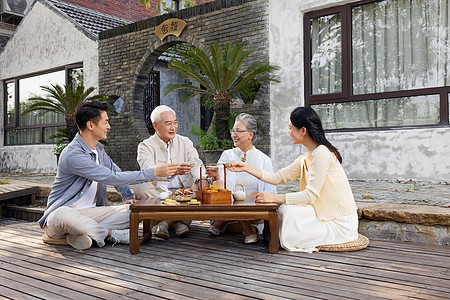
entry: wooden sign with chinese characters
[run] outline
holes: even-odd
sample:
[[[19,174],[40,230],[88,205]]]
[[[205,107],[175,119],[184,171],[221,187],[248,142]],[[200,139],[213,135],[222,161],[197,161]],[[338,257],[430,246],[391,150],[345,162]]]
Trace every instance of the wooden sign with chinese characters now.
[[[185,27],[186,27],[187,23],[180,19],[172,18],[167,20],[166,20],[159,25],[154,31],[158,38],[162,41],[166,36],[170,35],[174,35],[178,37],[180,36]]]

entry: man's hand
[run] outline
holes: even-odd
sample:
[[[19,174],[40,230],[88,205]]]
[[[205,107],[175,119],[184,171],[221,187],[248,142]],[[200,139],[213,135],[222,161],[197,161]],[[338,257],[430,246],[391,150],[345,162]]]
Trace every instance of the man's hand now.
[[[283,194],[273,194],[265,192],[261,192],[256,194],[256,198],[255,202],[258,203],[273,203],[284,204],[285,202],[285,195]]]
[[[154,168],[154,176],[159,177],[167,177],[171,176],[176,175],[177,169],[178,171],[179,164],[173,163],[169,164],[165,164]]]
[[[192,168],[191,165],[193,164],[187,162],[179,164],[178,168],[176,172],[176,175],[186,175],[190,173]]]
[[[134,199],[131,199],[127,200],[123,203],[126,204],[133,204],[139,201],[139,200]]]

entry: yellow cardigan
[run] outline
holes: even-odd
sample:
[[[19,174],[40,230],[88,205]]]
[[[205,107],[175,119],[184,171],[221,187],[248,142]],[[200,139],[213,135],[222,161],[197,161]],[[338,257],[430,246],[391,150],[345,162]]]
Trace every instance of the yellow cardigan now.
[[[300,178],[300,192],[290,193],[285,194],[286,200],[286,204],[303,205],[312,205],[317,215],[321,221],[331,220],[349,215],[357,210],[353,195],[347,178],[341,165],[334,154],[325,145],[320,145],[311,153],[299,156],[292,164],[287,167],[280,170],[276,173],[267,172],[262,170],[262,180],[272,184],[278,184],[296,180]]]

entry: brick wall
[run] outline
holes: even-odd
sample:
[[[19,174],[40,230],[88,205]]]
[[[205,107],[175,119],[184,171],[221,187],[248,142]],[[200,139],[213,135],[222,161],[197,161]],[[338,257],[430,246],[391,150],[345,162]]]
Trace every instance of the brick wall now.
[[[254,48],[255,52],[251,55],[250,60],[269,60],[268,45],[268,0],[262,0],[246,1],[242,0],[221,0],[207,3],[169,14],[148,19],[117,28],[102,32],[99,41],[99,87],[101,93],[120,96],[125,102],[124,108],[121,114],[110,118],[112,127],[109,134],[109,145],[105,148],[113,160],[124,170],[130,170],[139,169],[136,160],[137,144],[149,136],[144,120],[143,109],[143,92],[146,82],[147,75],[159,56],[168,48],[180,42],[187,42],[208,51],[210,43],[217,41],[223,46],[227,41],[245,43],[246,47]],[[270,128],[269,107],[269,95],[268,86],[260,90],[255,104],[247,105],[234,105],[233,109],[238,113],[243,112],[250,112],[263,123],[268,135],[261,135],[256,146],[269,155],[270,148],[269,133]],[[189,24],[180,37],[168,36],[161,42],[153,32],[160,23],[169,18],[180,18]]]

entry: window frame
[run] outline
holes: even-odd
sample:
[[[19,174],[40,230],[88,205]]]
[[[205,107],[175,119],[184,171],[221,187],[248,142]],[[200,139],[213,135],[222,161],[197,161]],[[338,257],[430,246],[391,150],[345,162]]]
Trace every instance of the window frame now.
[[[449,103],[448,99],[450,91],[450,86],[446,86],[396,91],[354,95],[352,92],[353,83],[352,72],[353,68],[352,59],[352,8],[371,3],[378,2],[384,0],[364,0],[343,5],[305,13],[303,22],[304,36],[304,68],[305,84],[304,93],[306,106],[321,104],[351,102],[418,96],[422,96],[434,94],[438,94],[440,98],[440,103],[439,124],[427,125],[418,125],[379,127],[350,128],[334,129],[328,129],[325,131],[377,131],[391,129],[424,128],[450,126],[449,121]],[[312,84],[311,55],[312,51],[311,46],[311,23],[312,19],[337,13],[341,13],[341,43],[342,55],[341,59],[342,63],[342,92],[338,93],[317,95],[312,95]]]
[[[19,123],[20,114],[19,113],[20,104],[19,85],[19,80],[33,77],[50,73],[64,70],[65,77],[64,82],[67,86],[69,79],[69,73],[71,69],[83,68],[83,63],[75,63],[62,67],[49,69],[13,78],[3,80],[3,88],[4,92],[3,97],[3,105],[4,109],[3,113],[4,119],[3,125],[4,127],[4,146],[34,145],[45,144],[56,144],[52,142],[45,142],[45,132],[44,134],[46,128],[66,126],[65,122],[49,124],[43,124],[20,126]],[[16,130],[29,129],[35,129],[39,129],[40,133],[39,143],[28,143],[6,144],[6,135],[8,131]],[[7,93],[6,84],[14,82],[14,104],[15,108],[14,125],[7,125]]]

